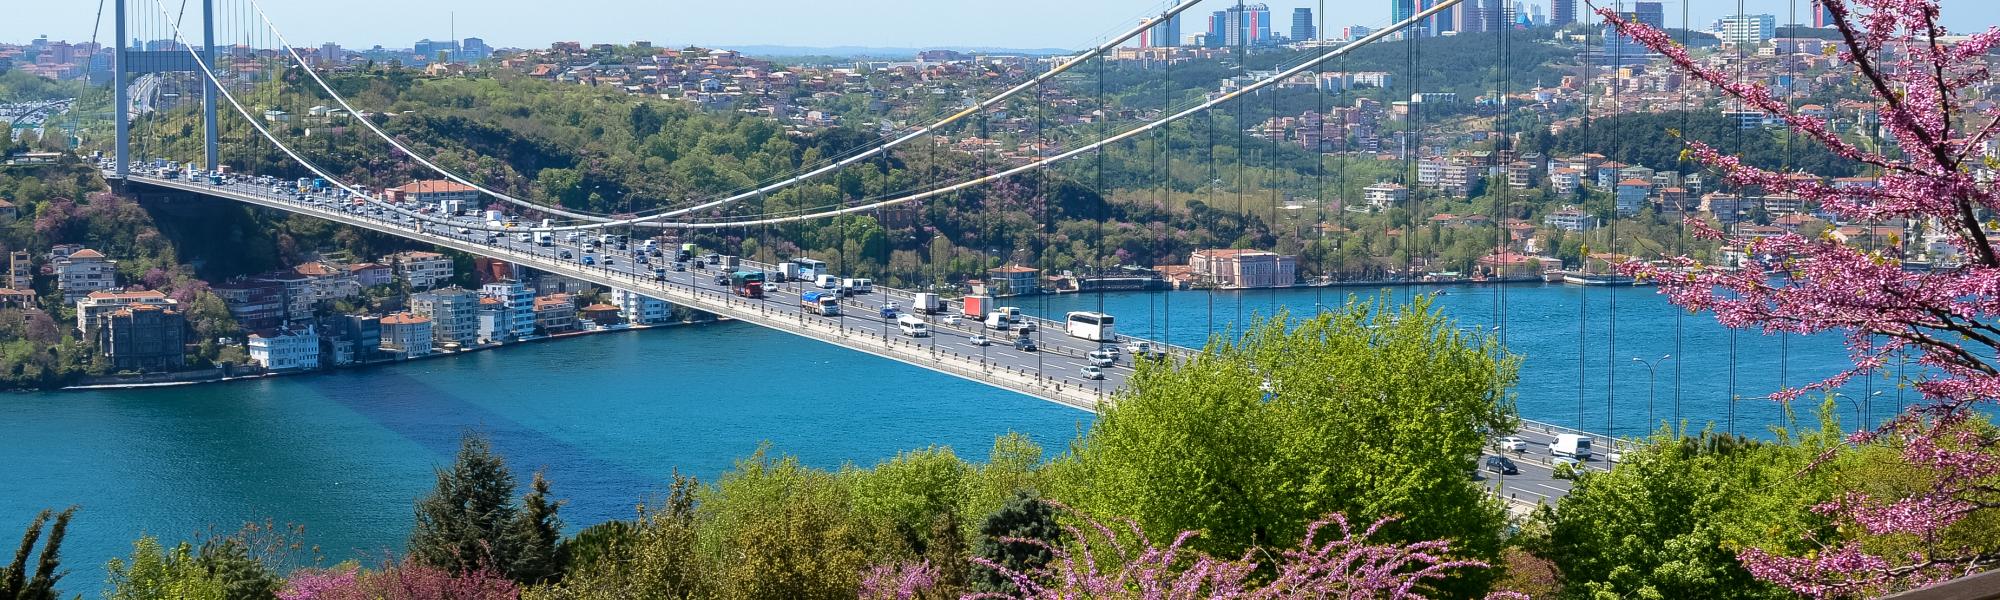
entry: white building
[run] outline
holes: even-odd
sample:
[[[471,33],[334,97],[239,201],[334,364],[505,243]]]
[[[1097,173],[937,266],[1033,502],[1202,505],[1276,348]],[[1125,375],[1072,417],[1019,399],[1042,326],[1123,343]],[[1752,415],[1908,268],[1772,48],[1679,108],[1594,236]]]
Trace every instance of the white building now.
[[[401,353],[407,357],[416,357],[430,354],[433,350],[433,334],[431,321],[427,318],[407,313],[396,313],[380,319],[380,349]]]
[[[1264,251],[1247,249],[1203,249],[1190,254],[1189,265],[1193,274],[1223,289],[1235,289],[1289,287],[1296,283],[1296,257]]]
[[[319,337],[314,327],[309,325],[302,329],[283,329],[253,333],[248,337],[249,355],[252,360],[273,371],[310,370],[319,368],[320,356]]]
[[[1768,14],[1737,14],[1723,17],[1718,23],[1717,36],[1724,45],[1760,45],[1772,38],[1775,33],[1775,16]]]
[[[437,344],[453,343],[468,344],[478,338],[477,321],[480,297],[471,291],[455,287],[450,287],[412,295],[409,299],[410,312],[429,319],[431,332]]]
[[[1544,219],[1545,224],[1561,230],[1575,232],[1592,230],[1598,226],[1598,219],[1573,206],[1567,206],[1561,210],[1546,215]]]
[[[438,253],[417,251],[407,251],[384,257],[383,262],[396,266],[397,272],[406,279],[413,289],[420,290],[431,289],[452,279],[455,274],[454,266],[450,258]]]
[[[494,333],[498,335],[490,339],[503,340],[517,340],[532,337],[535,327],[534,305],[535,293],[518,280],[482,285],[481,296],[499,301],[499,322],[494,324]]]
[[[627,323],[650,325],[666,323],[671,313],[669,304],[663,301],[641,295],[629,290],[612,288],[612,304],[619,307],[621,316]]]
[[[65,304],[74,304],[92,292],[116,288],[116,261],[109,260],[99,252],[88,249],[81,249],[55,260],[55,270],[59,288],[63,295]]]
[[[1369,206],[1378,209],[1385,210],[1407,202],[1409,198],[1409,191],[1407,187],[1393,182],[1381,182],[1363,188],[1365,200]]]

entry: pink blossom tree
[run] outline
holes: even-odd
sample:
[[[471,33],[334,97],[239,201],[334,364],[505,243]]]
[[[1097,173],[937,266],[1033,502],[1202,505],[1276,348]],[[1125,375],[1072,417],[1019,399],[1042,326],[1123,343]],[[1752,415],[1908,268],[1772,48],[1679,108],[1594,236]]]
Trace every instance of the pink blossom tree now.
[[[487,567],[459,574],[406,560],[399,563],[384,563],[380,568],[370,571],[353,567],[303,570],[292,574],[278,596],[279,600],[516,600],[521,596],[519,587],[496,570]]]
[[[1967,424],[2000,395],[2000,319],[2000,255],[1991,236],[1999,226],[1982,218],[2000,209],[2000,195],[1975,172],[1995,167],[1982,149],[1993,142],[2000,114],[1976,89],[1990,82],[1986,56],[2000,38],[2000,29],[1952,38],[1941,24],[1938,0],[1814,0],[1831,14],[1839,35],[1837,58],[1868,92],[1893,150],[1870,150],[1840,135],[1824,117],[1799,113],[1763,84],[1739,80],[1719,66],[1704,63],[1663,32],[1600,8],[1598,12],[1621,32],[1660,53],[1677,66],[1746,106],[1778,117],[1798,134],[1880,173],[1875,186],[1835,186],[1812,176],[1753,167],[1700,141],[1688,141],[1686,155],[1721,172],[1732,186],[1800,197],[1848,222],[1912,222],[1944,235],[1959,258],[1953,267],[1909,272],[1895,254],[1823,237],[1792,234],[1760,240],[1733,240],[1749,255],[1778,257],[1775,265],[1751,260],[1734,270],[1716,269],[1684,256],[1622,265],[1623,272],[1657,281],[1663,294],[1682,308],[1713,312],[1724,326],[1796,334],[1838,332],[1845,336],[1854,366],[1825,380],[1772,395],[1780,401],[1811,391],[1831,391],[1855,377],[1876,375],[1895,357],[1914,355],[1924,369],[1914,384],[1926,400],[1887,425],[1853,434],[1849,441],[1899,443],[1905,463],[1927,471],[1935,485],[1891,496],[1854,492],[1813,508],[1815,512],[1846,526],[1841,540],[1815,540],[1822,548],[1806,557],[1779,556],[1753,547],[1738,555],[1751,573],[1796,592],[1817,597],[1862,595],[1915,586],[2000,563],[2000,555],[1938,543],[1950,526],[2000,506],[2000,440]],[[1895,552],[1871,552],[1868,537],[1916,540]],[[1702,237],[1721,241],[1729,237],[1695,218],[1688,223]]]
[[[1422,599],[1428,585],[1448,577],[1457,570],[1489,567],[1484,562],[1451,558],[1451,543],[1441,540],[1402,544],[1380,544],[1369,541],[1376,532],[1395,519],[1385,518],[1357,531],[1338,513],[1310,525],[1299,546],[1270,556],[1267,550],[1254,548],[1238,559],[1221,559],[1184,547],[1198,533],[1185,531],[1163,546],[1149,539],[1137,523],[1127,520],[1119,528],[1085,517],[1083,526],[1065,526],[1071,544],[1051,544],[1042,540],[1009,538],[1002,541],[1047,547],[1054,558],[1046,567],[1025,573],[977,556],[971,561],[1010,578],[1016,589],[1010,593],[977,593],[964,596],[966,600],[1066,600],[1078,598],[1152,600]],[[861,597],[865,600],[922,600],[936,578],[935,569],[925,563],[877,567],[865,575]],[[1488,600],[1527,600],[1525,595],[1499,591]],[[1259,555],[1273,560],[1272,574],[1259,574]]]

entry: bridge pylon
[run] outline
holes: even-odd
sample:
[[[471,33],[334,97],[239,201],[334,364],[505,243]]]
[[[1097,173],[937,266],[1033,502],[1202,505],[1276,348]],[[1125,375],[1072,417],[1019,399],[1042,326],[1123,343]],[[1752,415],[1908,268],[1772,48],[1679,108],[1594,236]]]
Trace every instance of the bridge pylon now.
[[[129,47],[128,18],[128,0],[114,0],[114,33],[116,38],[113,65],[115,139],[114,144],[115,173],[121,178],[129,176],[131,107],[130,86],[132,76],[138,73],[134,66],[135,52]],[[160,65],[146,72],[194,72],[202,81],[204,148],[204,168],[212,172],[219,167],[218,89],[216,82],[202,73],[202,69],[185,58],[173,61],[157,60],[181,51],[170,50],[157,52],[146,52],[153,60],[147,62]],[[213,69],[216,62],[214,23],[215,14],[213,0],[203,0],[201,13],[203,40],[201,59]]]

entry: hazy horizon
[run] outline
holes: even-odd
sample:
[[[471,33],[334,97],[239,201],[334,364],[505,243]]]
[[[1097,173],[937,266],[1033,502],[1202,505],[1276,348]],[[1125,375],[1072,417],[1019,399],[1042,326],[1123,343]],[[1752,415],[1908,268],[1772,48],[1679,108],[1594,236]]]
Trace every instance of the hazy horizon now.
[[[748,0],[731,5],[748,18],[698,22],[678,16],[703,13],[702,5],[684,0],[668,0],[637,5],[617,0],[570,0],[560,12],[545,12],[546,3],[533,0],[451,0],[423,3],[383,0],[349,0],[338,11],[316,3],[265,3],[271,17],[294,43],[311,46],[330,41],[348,48],[407,48],[420,39],[451,40],[455,14],[457,38],[478,37],[495,47],[545,47],[556,40],[598,43],[646,40],[661,45],[927,48],[931,47],[1082,48],[1097,42],[1167,8],[1172,2],[1153,0],[1082,3],[1053,0],[1018,0],[1003,14],[970,3],[921,0],[852,0],[836,8],[805,0]],[[86,0],[34,3],[13,9],[11,18],[0,22],[0,42],[25,43],[41,35],[73,42],[90,41],[98,6]],[[1329,32],[1351,25],[1379,26],[1388,23],[1389,0],[1356,2],[1270,1],[1275,31],[1288,34],[1294,7],[1318,8],[1325,4],[1336,16],[1324,19]],[[2000,21],[2000,2],[1946,1],[1945,21],[1955,33],[1979,30]],[[1779,23],[1810,22],[1811,0],[1744,0],[1745,12],[1775,14]],[[1734,2],[1696,1],[1686,6],[1687,23],[1697,30],[1734,9]],[[1206,13],[1235,4],[1229,0],[1208,0],[1184,13],[1182,33],[1190,35],[1206,29]],[[1668,26],[1682,26],[1683,2],[1667,0]],[[109,44],[109,9],[98,40]],[[141,1],[131,6],[134,12],[158,10]]]

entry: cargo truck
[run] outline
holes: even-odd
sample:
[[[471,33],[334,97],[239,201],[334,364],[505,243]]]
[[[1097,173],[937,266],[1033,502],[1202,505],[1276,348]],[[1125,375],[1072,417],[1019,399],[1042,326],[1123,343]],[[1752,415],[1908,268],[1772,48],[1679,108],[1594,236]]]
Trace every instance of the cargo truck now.
[[[808,291],[801,294],[801,307],[822,316],[835,316],[840,314],[839,300],[836,293],[824,291]]]
[[[942,304],[937,294],[925,292],[915,294],[912,304],[912,311],[923,314],[937,314],[942,312]]]
[[[749,298],[761,298],[765,295],[763,289],[765,274],[760,271],[734,271],[729,277],[731,291],[739,296]]]
[[[693,259],[696,251],[696,245],[691,243],[682,243],[676,257],[676,262],[686,262]]]
[[[802,278],[800,265],[792,262],[785,262],[777,264],[778,272],[774,274],[774,281],[780,282],[801,280]]]
[[[993,308],[993,298],[989,296],[980,296],[976,295],[960,298],[962,316],[984,320],[985,312]]]

